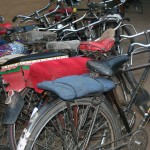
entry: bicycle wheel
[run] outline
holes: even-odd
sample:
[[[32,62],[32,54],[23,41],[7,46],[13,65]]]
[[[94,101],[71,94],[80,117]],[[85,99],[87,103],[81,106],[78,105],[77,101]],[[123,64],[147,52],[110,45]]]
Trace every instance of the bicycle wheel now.
[[[1,81],[0,86],[0,132],[1,130],[0,135],[0,145],[7,145],[7,141],[8,143],[7,138],[7,127],[4,125],[2,125],[2,119],[5,111],[6,105],[5,106],[5,101],[7,97],[7,94],[4,90],[4,88],[2,84],[2,80],[0,78],[0,83]]]
[[[119,122],[114,111],[106,101],[106,99],[101,102],[100,105],[92,105],[92,98],[85,98],[83,99],[79,99],[74,102],[76,103],[70,103],[71,108],[71,112],[73,119],[70,119],[67,107],[66,102],[57,99],[50,103],[44,106],[40,111],[41,111],[32,123],[32,125],[27,130],[31,133],[26,143],[25,148],[27,150],[34,149],[38,150],[42,150],[46,149],[47,150],[55,149],[62,150],[60,149],[70,150],[74,149],[74,150],[78,149],[82,150],[83,149],[92,150],[101,148],[100,146],[115,140],[120,137],[120,129]],[[117,145],[117,141],[116,143],[111,143],[103,148],[105,149],[110,149]],[[73,132],[72,123],[75,128],[76,132]]]
[[[6,105],[4,104],[6,103],[0,102],[0,132],[1,130],[0,135],[0,145],[6,145],[7,143],[7,127],[4,125],[2,125],[1,121],[2,123],[3,114],[5,110]],[[1,100],[1,99],[0,98],[0,100]]]
[[[143,13],[143,9],[142,2],[139,0],[135,0],[134,6],[136,10],[137,13],[142,14]]]
[[[39,95],[32,89],[27,88],[25,89],[21,92],[21,96],[24,98],[25,104],[22,110],[22,111],[17,119],[16,123],[14,124],[9,125],[7,126],[8,138],[9,145],[11,150],[16,150],[16,148],[17,142],[25,125],[26,125],[30,117],[32,111],[34,107],[37,103],[37,102],[39,99]]]

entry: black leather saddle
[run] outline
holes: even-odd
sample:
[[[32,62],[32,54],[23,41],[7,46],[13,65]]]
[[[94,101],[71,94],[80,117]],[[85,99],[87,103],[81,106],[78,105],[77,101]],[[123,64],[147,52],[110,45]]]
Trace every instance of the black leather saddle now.
[[[90,60],[87,62],[87,66],[90,70],[90,71],[98,73],[102,75],[112,76],[120,67],[122,67],[123,64],[128,61],[129,57],[126,55],[120,55],[118,56],[117,56],[103,60]]]
[[[0,65],[0,66],[4,66],[13,64],[26,61],[29,61],[41,59],[51,58],[56,57],[65,56],[67,55],[63,53],[53,52],[42,52],[40,53],[33,54],[17,57],[16,57],[6,61],[6,62]]]
[[[37,25],[25,25],[27,26],[23,26],[15,27],[7,29],[7,34],[16,33],[16,32],[19,33],[23,33],[28,31],[32,31],[36,26]]]

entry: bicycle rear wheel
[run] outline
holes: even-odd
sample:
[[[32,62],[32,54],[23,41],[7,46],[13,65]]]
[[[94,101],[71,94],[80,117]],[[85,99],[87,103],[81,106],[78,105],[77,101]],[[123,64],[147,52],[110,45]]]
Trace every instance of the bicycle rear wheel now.
[[[75,103],[70,103],[71,109],[72,119],[70,119],[68,112],[69,112],[65,102],[57,99],[50,103],[44,106],[40,111],[42,113],[38,113],[38,117],[32,123],[29,128],[26,128],[28,133],[31,133],[29,137],[25,146],[26,150],[34,149],[38,150],[43,149],[49,150],[54,149],[63,150],[70,150],[74,149],[75,150],[80,149],[80,150],[84,149],[91,150],[100,148],[100,146],[115,140],[119,138],[121,134],[120,129],[120,125],[117,119],[116,114],[114,111],[106,101],[107,100],[103,100],[100,105],[96,105],[92,104],[92,98],[86,98],[82,99],[75,100]],[[105,149],[113,149],[117,145],[117,141],[116,143],[111,143],[103,148]],[[76,132],[73,132],[72,125],[72,122]]]

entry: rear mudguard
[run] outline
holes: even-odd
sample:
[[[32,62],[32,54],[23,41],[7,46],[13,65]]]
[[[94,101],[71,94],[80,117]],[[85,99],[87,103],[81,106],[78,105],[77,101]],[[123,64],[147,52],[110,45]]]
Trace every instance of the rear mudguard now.
[[[24,100],[20,94],[21,93],[15,92],[12,96],[7,98],[6,102],[8,102],[8,104],[7,104],[5,112],[2,119],[2,124],[14,124],[16,121],[24,105]]]

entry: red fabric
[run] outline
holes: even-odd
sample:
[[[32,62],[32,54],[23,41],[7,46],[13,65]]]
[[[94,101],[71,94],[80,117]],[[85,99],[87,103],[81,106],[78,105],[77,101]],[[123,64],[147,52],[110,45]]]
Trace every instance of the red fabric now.
[[[112,48],[114,44],[114,40],[109,38],[107,38],[101,41],[92,41],[88,42],[90,41],[85,42],[81,42],[79,46],[79,48],[82,52],[82,50],[93,51],[99,51],[103,53],[107,52],[108,51]]]
[[[30,66],[29,74],[28,76],[27,83],[27,87],[30,87],[35,89],[35,91],[39,92],[39,93],[43,91],[39,89],[36,87],[37,83],[47,80],[54,80],[54,79],[66,76],[73,75],[78,75],[86,73],[88,73],[88,70],[86,66],[86,62],[90,59],[89,58],[79,57],[74,57],[70,58],[67,58],[55,60],[53,60],[45,62],[37,63]]]
[[[60,21],[61,20],[61,16],[56,16],[55,14],[55,21]]]
[[[62,8],[58,9],[55,13],[68,13],[68,14],[73,12],[73,9],[68,7],[69,8]],[[55,10],[56,9],[50,9],[49,12],[51,12]]]
[[[0,24],[0,35],[5,34],[6,34],[6,29],[8,29],[12,27],[12,24],[10,23],[2,23],[4,24]]]
[[[18,71],[20,72],[15,72],[7,74],[4,74],[3,76],[3,80],[7,83],[9,83],[9,86],[4,89],[7,91],[11,91],[11,90],[15,91],[19,91],[25,88],[26,86],[25,77],[29,76],[28,75],[28,70],[24,70],[22,73],[22,70]],[[26,76],[23,76],[23,72],[24,72],[24,75]]]
[[[73,12],[73,9],[68,7],[69,8],[61,8],[56,11],[54,15],[55,19],[55,21],[60,21],[61,19],[61,14],[68,13],[69,14]],[[55,10],[56,9],[50,9],[49,12],[51,12]]]

